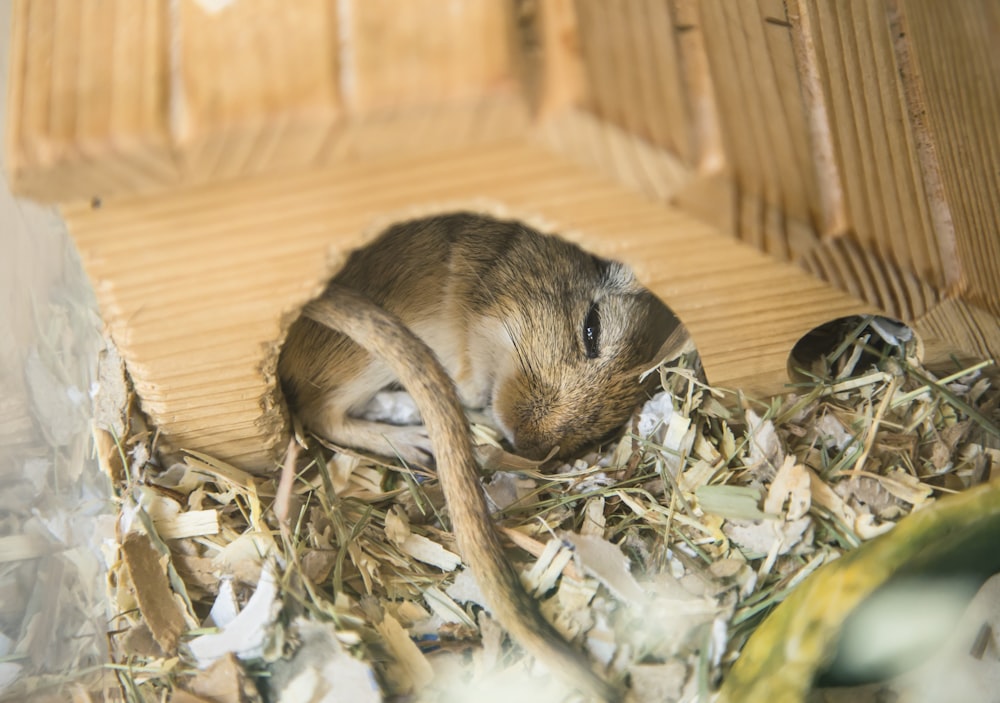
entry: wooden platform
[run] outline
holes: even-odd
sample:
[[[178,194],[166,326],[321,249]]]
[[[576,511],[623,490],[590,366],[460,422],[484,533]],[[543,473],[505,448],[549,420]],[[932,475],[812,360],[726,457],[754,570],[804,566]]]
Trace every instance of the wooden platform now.
[[[281,0],[15,0],[5,158],[12,184],[22,195],[61,204],[111,330],[150,417],[173,446],[204,450],[251,468],[269,469],[288,429],[273,378],[276,354],[289,323],[349,253],[395,219],[456,208],[490,209],[561,233],[596,253],[626,261],[689,325],[712,382],[764,394],[783,390],[790,349],[804,332],[839,315],[879,311],[913,324],[931,355],[1000,356],[999,141],[1000,61],[989,29],[1000,20],[995,2],[970,0],[957,8],[931,0],[788,0],[637,0],[617,6],[598,0],[414,2]]]
[[[630,263],[641,279],[675,310],[691,331],[712,382],[762,393],[779,390],[788,379],[786,369],[790,347],[811,328],[830,319],[868,309],[866,305],[814,279],[795,267],[769,258],[681,212],[625,190],[609,181],[523,140],[439,153],[435,157],[383,158],[360,165],[321,169],[283,177],[265,176],[210,186],[194,186],[148,197],[120,198],[64,210],[101,301],[103,314],[126,360],[144,409],[172,442],[250,466],[267,467],[268,451],[282,446],[286,426],[275,391],[275,362],[283,334],[304,303],[319,293],[348,251],[367,242],[387,223],[414,215],[472,207],[515,217],[559,232],[593,252]]]

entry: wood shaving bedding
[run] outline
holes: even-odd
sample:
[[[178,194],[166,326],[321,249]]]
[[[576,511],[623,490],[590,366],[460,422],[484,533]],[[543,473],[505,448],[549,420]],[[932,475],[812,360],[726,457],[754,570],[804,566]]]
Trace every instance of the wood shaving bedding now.
[[[633,701],[709,700],[755,626],[810,573],[943,496],[1000,476],[997,424],[1000,393],[983,363],[936,379],[900,344],[873,348],[867,327],[808,371],[812,376],[784,396],[761,402],[698,382],[691,355],[659,371],[664,392],[645,404],[621,440],[570,464],[545,468],[502,454],[488,427],[475,426],[487,467],[484,482],[514,562],[547,616],[612,678],[630,680]],[[229,693],[212,700],[263,700],[251,681],[275,701],[385,700],[410,694],[421,700],[461,700],[462,691],[501,692],[540,701],[562,700],[566,692],[509,644],[484,610],[473,579],[462,569],[433,472],[357,456],[310,439],[281,476],[255,477],[206,455],[192,452],[168,467],[138,417],[120,451],[132,460],[120,483],[119,559],[111,571],[111,602],[119,607],[111,640],[123,693],[128,699],[157,701],[168,690],[196,697],[225,662]],[[127,577],[129,545],[139,534],[158,550],[160,567],[138,581]],[[178,622],[189,623],[177,647],[166,646]],[[178,609],[166,626],[159,608]]]

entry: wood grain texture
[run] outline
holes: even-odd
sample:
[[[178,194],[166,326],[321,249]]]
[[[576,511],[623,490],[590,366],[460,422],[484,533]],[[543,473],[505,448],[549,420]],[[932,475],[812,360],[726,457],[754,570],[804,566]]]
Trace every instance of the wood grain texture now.
[[[693,151],[688,165],[699,174],[717,173],[724,163],[723,145],[719,125],[718,106],[716,102],[704,35],[700,27],[699,0],[667,0],[673,19],[684,92],[689,105],[690,120],[689,127]]]
[[[761,201],[759,211],[780,210],[785,218],[812,226],[831,219],[820,191],[826,184],[819,182],[814,164],[809,111],[801,93],[791,25],[780,0],[759,0],[735,3],[724,0],[703,0],[698,4],[701,25],[713,78],[721,133],[727,161],[725,171],[736,183],[741,194]],[[778,238],[753,241],[749,239],[754,231],[764,231],[756,227],[747,232],[738,228],[738,234],[759,247],[780,254],[789,248]]]
[[[1000,324],[995,313],[957,299],[951,299],[942,302],[930,310],[915,323],[915,329],[926,341],[945,347],[949,347],[956,352],[961,362],[968,363],[989,358],[1000,361]],[[932,356],[948,357],[931,349]]]
[[[5,149],[12,189],[20,193],[48,201],[87,198],[105,192],[134,188],[149,188],[177,182],[179,176],[171,149],[168,96],[168,21],[166,0],[111,0],[71,3],[54,0],[14,0]]]
[[[1000,317],[1000,138],[1000,4],[989,0],[966,0],[954,3],[941,3],[930,0],[888,0],[888,6],[897,15],[898,29],[911,52],[912,70],[922,87],[920,116],[930,134],[934,160],[923,169],[941,187],[948,209],[942,214],[953,228],[954,243],[947,241],[951,232],[939,227],[938,236],[942,245],[953,245],[957,251],[963,299]],[[954,282],[954,272],[947,281]]]
[[[318,162],[322,164],[343,164],[396,155],[423,156],[432,160],[438,151],[506,141],[523,136],[531,130],[531,116],[526,101],[519,96],[500,95],[473,102],[406,108],[370,114],[361,119],[352,120],[336,132],[330,144],[326,146]]]
[[[786,5],[786,16],[791,28],[790,34],[799,77],[799,87],[808,125],[812,166],[816,175],[818,189],[820,218],[815,224],[816,231],[825,236],[834,235],[845,231],[848,227],[841,176],[837,163],[830,122],[831,116],[824,89],[814,32],[809,13],[804,4],[811,0],[789,0]]]
[[[516,0],[511,4],[512,16],[510,23],[514,30],[514,54],[523,91],[535,114],[543,118],[566,108],[578,106],[582,101],[585,89],[584,73],[578,24],[574,0]]]
[[[672,200],[699,172],[719,169],[720,155],[703,47],[696,27],[687,23],[694,12],[690,0],[674,0],[670,3],[638,2],[615,6],[590,0],[547,0],[538,4],[537,12],[522,20],[534,27],[533,34],[542,38],[534,68],[543,72],[543,85],[530,88],[541,93],[533,98],[540,119],[535,125],[534,136],[541,144],[586,167],[592,168],[630,189],[664,201]]]
[[[197,0],[178,0],[172,35],[175,42],[173,59],[176,71],[170,83],[173,137],[187,177],[204,180],[307,164],[329,138],[339,112],[337,26],[333,5],[325,0],[297,0],[293,3],[276,0],[240,0],[213,11]]]
[[[906,62],[902,60],[890,15],[885,4],[859,0],[803,3],[802,14],[807,14],[827,106],[837,161],[841,174],[848,221],[862,247],[879,259],[914,274],[930,286],[945,292],[956,282],[955,257],[947,234],[936,231],[941,204],[929,196],[923,175],[924,165],[918,145],[921,139],[919,123],[913,118],[921,109],[919,98],[913,91],[914,83],[905,79]]]
[[[344,47],[342,91],[345,101],[354,112],[364,113],[410,106],[423,106],[485,98],[497,92],[512,92],[517,84],[512,48],[510,17],[507,3],[496,0],[460,0],[443,5],[439,0],[411,0],[401,3],[394,0],[345,0],[339,4],[343,26],[340,37]]]
[[[652,144],[640,136],[602,120],[588,111],[567,109],[539,123],[534,130],[534,136],[538,143],[559,153],[570,160],[604,175],[624,187],[665,202],[674,198],[692,178],[692,172],[673,153]]]
[[[910,272],[901,270],[878,258],[859,244],[851,234],[828,239],[802,257],[799,263],[803,268],[819,278],[861,299],[868,301],[887,314],[911,325],[938,304],[941,299],[940,293]]]
[[[686,212],[691,214],[720,232],[736,238],[740,195],[736,182],[722,171],[718,171],[692,178],[678,189],[671,199],[671,204]]]
[[[717,172],[692,177],[678,187],[672,198],[672,203],[716,228],[733,236],[763,252],[780,260],[799,260],[802,256],[816,248],[821,241],[813,225],[789,217],[786,211],[751,192],[743,190],[740,183],[722,172]]]
[[[217,7],[194,0],[16,0],[11,56],[11,84],[6,137],[7,164],[15,191],[43,201],[58,202],[148,192],[174,185],[315,166],[338,159],[356,160],[405,144],[419,152],[524,133],[528,123],[514,73],[509,8],[503,0],[457,0],[446,5],[430,0],[400,4],[379,0],[295,0],[242,0]]]
[[[971,0],[957,9],[929,0],[746,0],[538,1],[535,5],[489,0],[391,2],[387,0],[242,0],[211,12],[195,0],[15,0],[6,158],[16,187],[41,199],[61,200],[108,320],[148,412],[172,441],[259,469],[268,468],[288,429],[274,385],[275,354],[288,323],[351,251],[397,217],[464,206],[489,207],[552,224],[598,254],[623,259],[678,312],[693,332],[712,382],[766,393],[781,389],[789,350],[803,333],[828,319],[876,309],[917,324],[937,339],[996,354],[995,332],[1000,311],[1000,132],[1000,60],[994,46],[1000,11],[987,0]],[[103,207],[83,204],[98,194]]]
[[[273,378],[276,354],[285,330],[306,301],[317,295],[350,250],[371,240],[386,224],[406,217],[468,207],[521,218],[543,228],[555,227],[569,239],[598,254],[631,263],[640,278],[673,307],[691,330],[712,382],[752,392],[779,392],[785,382],[788,353],[801,335],[822,322],[871,308],[786,263],[775,261],[680,212],[618,186],[612,181],[524,141],[440,153],[436,159],[398,156],[283,176],[269,176],[179,189],[159,196],[110,199],[99,209],[71,207],[64,213],[98,293],[104,317],[127,365],[145,409],[172,445],[207,451],[248,468],[271,469],[286,429]]]
[[[1000,207],[995,196],[1000,184],[1000,140],[994,124],[1000,122],[1000,55],[994,47],[1000,11],[989,2],[968,3],[953,13],[949,5],[918,0],[846,0],[834,3],[805,0],[732,3],[704,0],[697,4],[714,80],[727,163],[720,173],[693,178],[678,191],[673,202],[773,256],[797,261],[809,272],[909,323],[925,317],[944,299],[956,297],[996,315],[1000,298]],[[953,345],[972,343],[981,336],[971,317],[965,316],[970,329],[954,335]]]
[[[575,6],[587,88],[582,101],[585,108],[603,120],[673,153],[685,164],[694,167],[702,162],[704,132],[694,128],[692,101],[688,95],[698,70],[697,60],[687,63],[681,49],[697,54],[700,46],[680,42],[675,3],[646,0],[617,4],[591,0],[577,0]]]

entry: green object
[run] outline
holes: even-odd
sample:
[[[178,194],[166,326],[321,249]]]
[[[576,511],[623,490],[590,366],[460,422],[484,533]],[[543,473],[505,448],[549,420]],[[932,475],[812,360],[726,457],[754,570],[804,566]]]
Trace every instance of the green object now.
[[[871,595],[895,576],[920,571],[957,568],[958,556],[967,553],[981,553],[981,545],[1000,544],[1000,481],[994,481],[945,498],[901,520],[892,531],[865,544],[842,558],[823,567],[805,581],[772,612],[748,640],[740,656],[726,677],[720,692],[719,703],[800,703],[807,700],[816,676],[834,659],[845,621]]]

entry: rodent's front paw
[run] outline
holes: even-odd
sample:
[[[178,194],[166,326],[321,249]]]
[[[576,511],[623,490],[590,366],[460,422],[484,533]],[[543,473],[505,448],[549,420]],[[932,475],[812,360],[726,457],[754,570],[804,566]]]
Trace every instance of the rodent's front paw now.
[[[313,424],[313,430],[335,444],[387,457],[400,457],[404,462],[427,466],[432,465],[433,447],[425,426],[421,425],[394,425],[338,415],[331,418],[327,418],[328,422]]]
[[[433,445],[424,425],[404,426],[382,425],[383,431],[382,436],[387,448],[379,452],[388,456],[397,456],[407,463],[413,463],[426,466],[432,462],[434,453]]]

